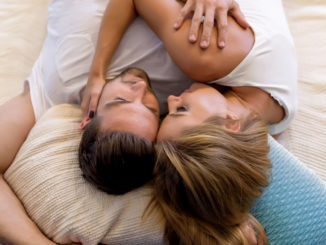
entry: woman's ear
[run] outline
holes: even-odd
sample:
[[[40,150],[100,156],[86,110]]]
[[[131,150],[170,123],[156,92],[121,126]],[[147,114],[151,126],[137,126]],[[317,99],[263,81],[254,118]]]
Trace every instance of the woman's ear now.
[[[240,228],[242,231],[248,242],[248,244],[253,245],[258,245],[256,234],[254,226],[249,220],[245,220],[245,221],[241,223]],[[264,244],[259,244],[259,245],[263,245]]]
[[[231,131],[236,132],[240,131],[241,127],[241,123],[239,117],[235,114],[232,112],[228,112],[226,117],[227,121],[226,119],[224,126],[226,129]]]

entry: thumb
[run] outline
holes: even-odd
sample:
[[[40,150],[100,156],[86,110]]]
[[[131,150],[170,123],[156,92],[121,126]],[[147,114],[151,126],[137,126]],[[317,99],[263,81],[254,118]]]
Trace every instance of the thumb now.
[[[244,15],[240,9],[239,5],[235,2],[233,2],[233,6],[231,10],[230,9],[230,13],[238,23],[241,26],[246,29],[250,26],[248,22],[246,20]]]
[[[174,27],[176,30],[180,28],[182,25],[186,17],[191,11],[192,6],[190,2],[191,1],[187,1],[186,3],[180,11],[178,16],[174,24]]]

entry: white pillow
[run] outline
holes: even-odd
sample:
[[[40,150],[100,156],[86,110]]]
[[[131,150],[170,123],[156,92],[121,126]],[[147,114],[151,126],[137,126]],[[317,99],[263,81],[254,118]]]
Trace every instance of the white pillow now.
[[[97,244],[101,242],[108,244],[162,244],[163,227],[153,215],[143,222],[142,215],[149,201],[151,192],[150,188],[145,186],[121,196],[108,195],[94,188],[82,178],[78,162],[78,147],[81,136],[79,126],[81,119],[81,112],[78,106],[70,105],[59,105],[52,108],[36,123],[12,164],[5,174],[5,178],[24,205],[27,212],[32,219],[48,237],[59,243],[80,242],[84,244]]]

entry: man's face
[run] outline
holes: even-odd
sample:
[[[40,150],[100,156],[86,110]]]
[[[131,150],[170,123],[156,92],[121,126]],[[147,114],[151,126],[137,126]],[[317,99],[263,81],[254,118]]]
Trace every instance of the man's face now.
[[[159,107],[158,102],[151,88],[150,87],[148,77],[145,72],[139,69],[133,68],[128,70],[113,80],[108,82],[104,87],[100,98],[96,114],[102,118],[100,129],[102,132],[115,131],[122,131],[131,133],[147,139],[153,142],[155,140],[158,129],[159,121]]]

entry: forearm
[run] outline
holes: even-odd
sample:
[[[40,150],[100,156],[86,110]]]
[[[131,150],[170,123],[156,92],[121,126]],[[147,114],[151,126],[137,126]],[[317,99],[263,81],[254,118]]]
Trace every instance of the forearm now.
[[[97,45],[91,69],[90,74],[92,76],[97,76],[105,78],[106,70],[115,51],[123,35],[133,20],[135,19],[136,15],[134,7],[132,0],[110,0],[104,15],[101,26]]]
[[[22,205],[3,178],[0,174],[0,233],[0,237],[13,244],[18,245],[41,244],[39,245],[56,244],[49,240],[42,234],[38,228],[30,219],[27,215]]]

